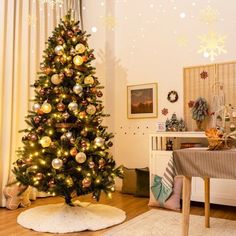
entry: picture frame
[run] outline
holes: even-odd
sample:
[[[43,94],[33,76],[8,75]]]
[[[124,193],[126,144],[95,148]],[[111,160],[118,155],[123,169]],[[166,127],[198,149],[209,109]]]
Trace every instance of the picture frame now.
[[[127,116],[129,119],[142,118],[156,118],[157,116],[157,87],[158,89],[157,83],[148,83],[150,84],[131,85],[127,86]]]
[[[166,123],[164,122],[157,122],[156,125],[156,131],[159,132],[165,132],[166,130]]]

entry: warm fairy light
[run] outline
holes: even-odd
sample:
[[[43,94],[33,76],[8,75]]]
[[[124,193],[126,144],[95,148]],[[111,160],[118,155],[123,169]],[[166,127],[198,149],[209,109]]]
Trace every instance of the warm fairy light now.
[[[53,191],[52,196],[56,196],[56,193],[54,192]]]
[[[61,96],[63,99],[67,97],[65,96],[67,95],[63,94]]]
[[[115,189],[114,187],[113,187],[111,187],[111,191],[113,191],[114,193]]]
[[[31,155],[30,153],[29,157],[33,157],[32,153]]]
[[[64,128],[62,128],[61,131],[64,132],[67,130]]]
[[[101,182],[99,178],[98,180],[97,178],[96,183],[100,183]]]
[[[81,171],[83,169],[80,167],[75,168],[79,171]]]
[[[30,146],[33,147],[35,146],[34,143],[30,143]]]
[[[66,151],[65,150],[64,155],[68,156],[69,154],[70,153]]]
[[[46,163],[46,161],[42,159],[39,160],[41,161],[39,161],[41,165],[45,165]]]
[[[61,151],[59,149],[57,152],[57,155],[61,155]]]
[[[112,193],[109,192],[107,195],[109,199],[110,198],[111,200],[112,196]]]
[[[39,152],[35,152],[34,155],[37,156],[39,155]]]
[[[91,175],[91,173],[87,173],[87,176],[90,177]]]
[[[61,101],[57,98],[57,99],[54,100],[57,102]]]
[[[48,134],[49,132],[49,135],[51,135],[53,134],[53,130],[49,130]]]
[[[39,185],[39,181],[38,180],[34,182],[35,187],[37,185]]]
[[[42,149],[42,152],[45,153],[45,149]]]

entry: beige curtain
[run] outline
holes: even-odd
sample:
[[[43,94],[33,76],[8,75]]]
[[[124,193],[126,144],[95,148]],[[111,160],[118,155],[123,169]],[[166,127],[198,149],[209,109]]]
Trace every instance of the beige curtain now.
[[[27,127],[23,117],[27,114],[28,109],[33,105],[27,101],[34,96],[34,92],[30,85],[33,84],[37,76],[36,72],[39,71],[39,65],[42,60],[42,53],[45,47],[45,42],[50,35],[55,26],[58,24],[59,20],[67,11],[71,7],[75,9],[75,14],[78,20],[79,9],[79,0],[64,0],[61,6],[51,4],[52,1],[48,0],[44,4],[44,0],[0,0],[0,206],[5,206],[5,199],[2,193],[5,186],[11,173],[12,164],[17,158],[15,151],[21,146],[21,138],[22,134],[18,133],[19,130]],[[32,191],[33,197],[36,197],[36,191]]]

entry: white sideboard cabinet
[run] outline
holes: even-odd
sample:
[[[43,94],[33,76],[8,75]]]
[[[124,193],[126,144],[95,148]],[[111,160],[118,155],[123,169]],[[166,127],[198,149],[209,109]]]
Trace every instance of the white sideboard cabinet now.
[[[166,144],[168,140],[171,140],[173,144],[173,150],[179,149],[182,146],[187,146],[193,144],[196,146],[207,146],[207,140],[204,132],[158,132],[154,134],[150,134],[150,148],[149,163],[150,173],[162,176],[167,166],[169,159],[172,154],[172,150],[166,150]],[[210,202],[212,203],[225,205],[236,206],[236,180],[218,179],[211,179],[210,192]],[[192,180],[192,189],[191,200],[193,201],[204,202],[204,183],[202,179],[198,177],[194,177]]]

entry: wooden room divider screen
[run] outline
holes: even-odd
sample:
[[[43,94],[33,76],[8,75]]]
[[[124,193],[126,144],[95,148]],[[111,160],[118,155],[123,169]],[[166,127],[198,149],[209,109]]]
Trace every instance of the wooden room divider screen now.
[[[225,106],[230,104],[236,109],[236,61],[228,62],[213,64],[194,66],[190,67],[186,67],[183,69],[184,87],[184,117],[188,131],[192,131],[196,129],[196,122],[192,119],[191,110],[188,105],[189,101],[195,101],[199,97],[204,97],[207,101],[209,105],[209,109],[211,113],[213,98],[215,95],[224,94]],[[212,126],[212,118],[210,117],[203,123],[203,128],[207,128]]]

